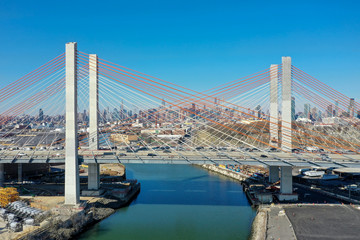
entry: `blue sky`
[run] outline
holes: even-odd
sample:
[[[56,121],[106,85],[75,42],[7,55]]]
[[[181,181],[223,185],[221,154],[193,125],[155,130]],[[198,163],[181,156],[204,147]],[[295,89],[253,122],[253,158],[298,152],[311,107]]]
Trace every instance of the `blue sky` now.
[[[96,53],[102,58],[175,83],[198,90],[204,90],[267,68],[272,64],[281,62],[281,56],[292,56],[294,65],[350,97],[360,98],[360,1],[240,1],[186,1],[37,1],[14,1],[0,0],[0,88],[14,81],[54,57],[64,52],[64,43],[72,41],[77,41],[79,50],[89,53]]]

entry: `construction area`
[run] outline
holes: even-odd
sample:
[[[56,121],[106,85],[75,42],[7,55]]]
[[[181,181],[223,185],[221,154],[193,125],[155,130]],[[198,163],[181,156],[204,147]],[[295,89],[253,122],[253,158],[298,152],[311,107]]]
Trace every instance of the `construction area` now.
[[[118,208],[128,204],[137,194],[140,190],[140,184],[135,180],[127,180],[124,166],[120,164],[102,164],[100,168],[101,195],[95,196],[84,196],[85,193],[88,188],[87,180],[88,174],[88,169],[87,165],[80,165],[80,186],[81,192],[85,192],[80,197],[80,203],[75,206],[69,206],[65,204],[64,189],[64,165],[51,166],[48,172],[25,176],[24,182],[8,181],[5,188],[0,188],[0,239],[68,239],[84,230],[84,228],[101,220],[112,214]]]

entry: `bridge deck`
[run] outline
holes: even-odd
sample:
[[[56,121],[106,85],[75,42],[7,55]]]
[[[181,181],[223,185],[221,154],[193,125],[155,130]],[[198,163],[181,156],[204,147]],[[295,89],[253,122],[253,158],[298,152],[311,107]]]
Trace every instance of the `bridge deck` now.
[[[268,153],[266,157],[260,157],[265,153],[257,152],[248,152],[244,153],[238,152],[223,152],[225,153],[208,152],[182,151],[170,153],[164,153],[160,151],[155,152],[151,151],[141,151],[134,153],[123,152],[118,151],[114,152],[98,151],[94,152],[88,151],[82,151],[79,155],[79,162],[87,163],[100,163],[149,164],[235,164],[252,165],[275,166],[289,166],[306,167],[310,166],[331,167],[345,167],[360,168],[360,155],[351,155],[329,154],[327,158],[323,158],[319,155],[309,156],[305,154],[275,153]],[[52,151],[17,151],[0,151],[0,163],[65,163],[65,154],[64,150]],[[147,154],[156,154],[156,156],[150,156]]]

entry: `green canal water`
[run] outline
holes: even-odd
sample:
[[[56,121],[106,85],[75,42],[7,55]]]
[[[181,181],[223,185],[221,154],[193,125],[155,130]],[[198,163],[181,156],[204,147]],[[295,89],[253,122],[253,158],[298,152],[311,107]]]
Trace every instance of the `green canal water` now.
[[[129,207],[120,209],[114,214],[92,227],[78,239],[109,240],[119,239],[124,240],[141,240],[145,239],[164,240],[178,240],[243,239],[248,239],[250,235],[252,222],[256,214],[255,210],[250,207],[240,184],[232,179],[211,173],[201,168],[188,165],[166,165],[128,164],[127,169],[127,178],[136,179],[141,182],[141,192]]]

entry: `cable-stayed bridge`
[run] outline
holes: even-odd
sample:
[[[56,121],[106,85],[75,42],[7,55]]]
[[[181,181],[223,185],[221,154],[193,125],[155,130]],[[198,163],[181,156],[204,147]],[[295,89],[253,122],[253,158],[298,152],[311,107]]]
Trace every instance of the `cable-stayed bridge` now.
[[[279,177],[279,167],[281,167],[281,177],[288,179],[281,186],[283,194],[292,194],[291,172],[292,166],[360,167],[359,103],[332,88],[291,64],[291,57],[283,57],[281,64],[274,64],[264,70],[226,83],[221,79],[221,85],[201,92],[160,79],[100,58],[96,55],[77,51],[77,43],[67,43],[65,52],[23,77],[1,89],[0,126],[0,180],[3,181],[3,163],[17,163],[20,168],[22,163],[65,163],[65,188],[66,202],[70,204],[77,203],[79,195],[78,164],[82,162],[89,164],[89,189],[99,189],[99,163],[223,164],[235,164],[262,165],[270,168],[270,181],[276,181]]]

